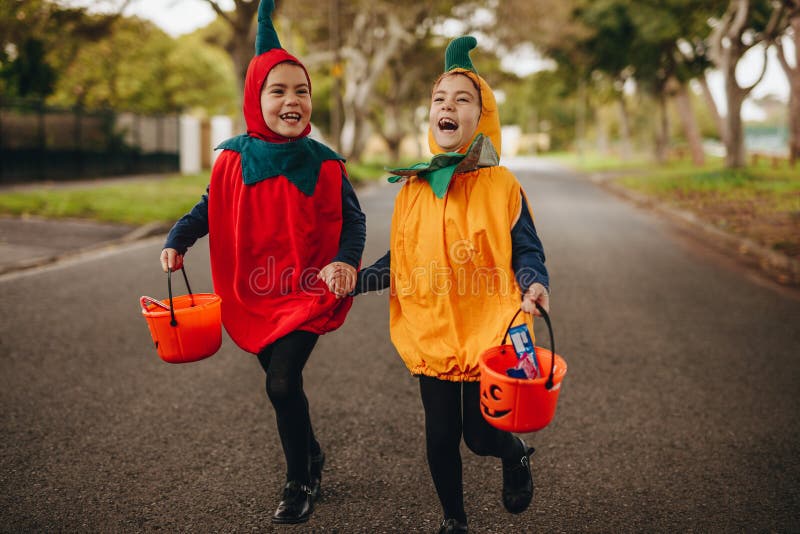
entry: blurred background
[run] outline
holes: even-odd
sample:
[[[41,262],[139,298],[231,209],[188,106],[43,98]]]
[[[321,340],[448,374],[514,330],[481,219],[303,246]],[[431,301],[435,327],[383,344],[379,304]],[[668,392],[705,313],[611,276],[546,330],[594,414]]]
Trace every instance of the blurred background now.
[[[495,90],[501,103],[505,156],[569,152],[582,159],[590,154],[626,160],[641,158],[663,162],[679,157],[702,167],[708,157],[721,158],[727,168],[745,167],[753,156],[778,157],[794,162],[800,152],[800,73],[797,60],[800,37],[800,0],[656,0],[511,0],[398,2],[379,0],[278,0],[274,19],[284,47],[304,60],[312,75],[315,132],[355,164],[366,160],[393,163],[427,157],[425,133],[429,87],[443,67],[443,50],[451,37],[468,33],[478,36],[479,47],[473,54],[476,67]],[[253,49],[256,0],[0,0],[0,135],[2,139],[1,181],[179,171],[184,153],[183,171],[196,172],[212,165],[212,144],[241,131],[241,84]]]

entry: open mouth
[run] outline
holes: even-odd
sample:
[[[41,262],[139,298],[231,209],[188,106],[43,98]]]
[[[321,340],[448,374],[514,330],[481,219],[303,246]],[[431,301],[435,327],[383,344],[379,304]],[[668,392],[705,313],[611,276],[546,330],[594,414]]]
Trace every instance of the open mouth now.
[[[281,113],[280,118],[285,121],[293,121],[295,122],[300,121],[301,117],[300,113],[290,112],[288,113],[282,114]]]
[[[443,131],[453,131],[458,129],[458,123],[448,118],[441,118],[438,123],[438,128]]]

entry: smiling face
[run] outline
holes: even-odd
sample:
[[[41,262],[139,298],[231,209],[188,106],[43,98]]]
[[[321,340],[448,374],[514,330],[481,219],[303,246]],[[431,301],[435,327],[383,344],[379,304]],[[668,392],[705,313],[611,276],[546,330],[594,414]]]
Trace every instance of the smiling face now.
[[[264,119],[269,129],[275,133],[288,138],[295,138],[301,135],[310,121],[312,107],[309,83],[303,68],[298,65],[290,63],[280,63],[269,72],[261,92],[261,108]]]
[[[433,91],[429,119],[429,127],[437,144],[444,150],[450,152],[455,152],[467,145],[473,138],[481,115],[481,103],[478,89],[470,78],[462,74],[453,74],[440,79]]]

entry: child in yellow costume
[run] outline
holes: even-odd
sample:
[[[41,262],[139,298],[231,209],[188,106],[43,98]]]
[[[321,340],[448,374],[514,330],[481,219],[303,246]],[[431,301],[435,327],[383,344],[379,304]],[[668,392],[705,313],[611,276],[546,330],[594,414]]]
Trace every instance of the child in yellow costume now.
[[[500,457],[503,467],[503,503],[510,513],[520,513],[528,507],[534,494],[529,458],[533,451],[520,438],[490,426],[481,415],[479,399],[479,355],[489,347],[499,345],[509,320],[519,308],[537,315],[536,304],[549,311],[548,278],[542,246],[534,226],[526,196],[514,175],[499,163],[501,140],[498,110],[492,90],[472,65],[468,52],[478,44],[472,36],[456,38],[446,49],[445,72],[433,85],[429,121],[429,145],[435,156],[431,162],[397,170],[391,181],[405,181],[397,197],[392,220],[390,253],[359,273],[356,293],[390,287],[390,332],[393,343],[412,374],[418,376],[425,415],[427,459],[444,514],[440,532],[468,532],[463,500],[462,469],[459,448],[462,435],[467,446],[478,455]]]

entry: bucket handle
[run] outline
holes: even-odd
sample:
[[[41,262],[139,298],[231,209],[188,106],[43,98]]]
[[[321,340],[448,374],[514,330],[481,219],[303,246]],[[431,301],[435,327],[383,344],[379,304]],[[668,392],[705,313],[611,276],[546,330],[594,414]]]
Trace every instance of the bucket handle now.
[[[152,297],[146,296],[140,296],[140,304],[143,311],[147,312],[147,306],[151,304],[161,308],[165,310],[169,310],[170,308],[159,300]]]
[[[554,384],[555,354],[554,339],[553,332],[549,315],[540,305],[538,302],[534,304],[541,314],[547,326],[550,339],[551,355],[551,365],[549,377],[545,384],[545,388],[549,390],[553,388]],[[509,330],[518,316],[522,311],[521,307],[515,314],[509,323],[506,329],[503,338],[502,345],[506,345]]]
[[[170,303],[169,310],[170,308],[171,318],[170,325],[174,327],[178,325],[175,315],[174,310],[172,289],[171,280],[171,272],[172,272],[169,268],[167,271],[167,280],[169,299]],[[186,286],[191,299],[192,304],[190,305],[194,306],[193,294],[192,293],[184,266],[182,266],[181,269]]]

